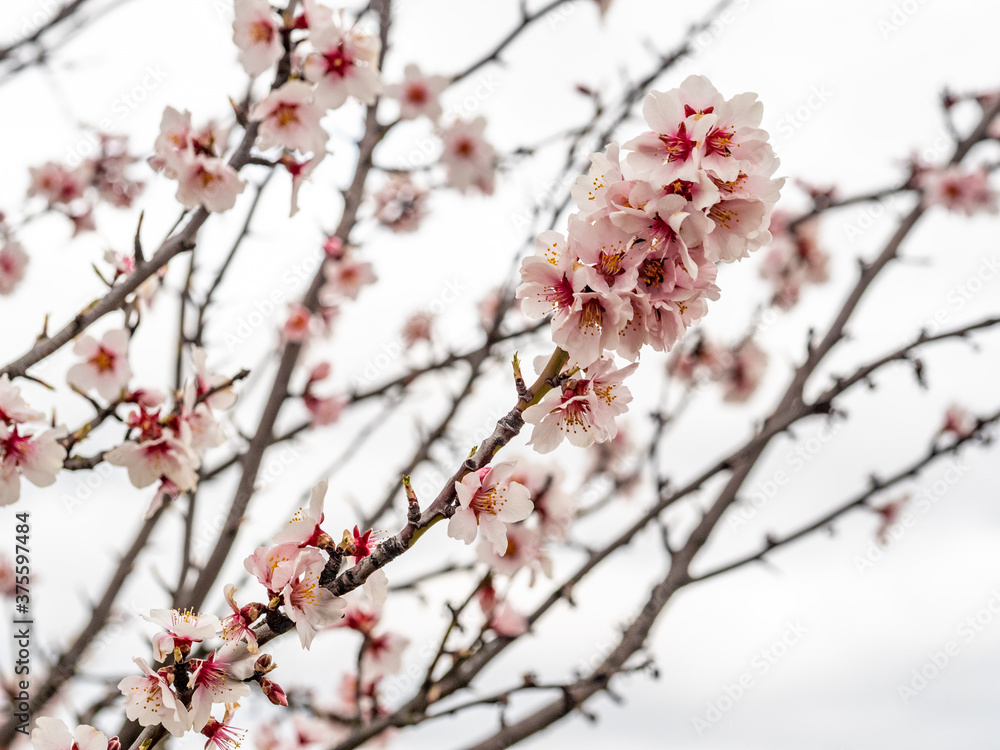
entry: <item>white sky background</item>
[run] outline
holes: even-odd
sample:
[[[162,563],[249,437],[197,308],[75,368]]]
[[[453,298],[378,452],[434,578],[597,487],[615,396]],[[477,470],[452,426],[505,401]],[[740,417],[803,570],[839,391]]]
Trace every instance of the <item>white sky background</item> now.
[[[961,734],[963,748],[996,747],[1000,621],[995,619],[967,643],[957,629],[1000,593],[1000,518],[996,451],[963,453],[964,476],[945,493],[874,566],[860,573],[855,562],[872,542],[876,520],[857,514],[839,522],[835,538],[819,535],[774,555],[771,568],[754,567],[681,592],[658,624],[652,646],[663,677],[632,676],[618,682],[622,707],[601,696],[589,706],[601,716],[596,726],[574,717],[526,747],[565,743],[586,750],[618,745],[640,748],[941,748]],[[880,28],[904,3],[864,0],[820,4],[773,0],[736,0],[732,23],[707,36],[701,53],[673,70],[659,88],[675,87],[689,73],[706,74],[724,94],[757,91],[785,175],[852,193],[895,184],[908,154],[934,144],[944,130],[937,97],[944,86],[969,92],[1000,87],[991,63],[1000,8],[977,2],[909,2],[888,38]],[[221,0],[131,1],[57,56],[53,76],[31,71],[3,88],[5,152],[0,208],[16,217],[27,185],[27,166],[65,158],[82,136],[78,126],[111,117],[140,154],[149,153],[164,105],[192,110],[196,122],[226,114],[226,97],[241,98],[245,86]],[[526,233],[515,220],[551,180],[563,157],[558,149],[500,179],[495,199],[434,195],[432,215],[420,235],[401,238],[360,226],[357,237],[382,280],[342,315],[336,339],[310,352],[310,362],[332,357],[338,382],[344,387],[393,342],[407,313],[433,303],[450,283],[463,291],[447,309],[441,330],[458,346],[475,342],[475,302],[505,275]],[[890,473],[924,451],[950,400],[984,411],[996,409],[997,336],[987,334],[977,355],[961,344],[944,344],[925,355],[932,393],[919,390],[906,368],[887,369],[874,392],[855,392],[845,403],[852,417],[746,526],[723,527],[700,563],[706,567],[756,549],[766,531],[787,531],[865,488],[868,472]],[[445,110],[484,90],[472,113],[489,117],[488,135],[501,152],[579,123],[588,110],[573,84],[618,91],[621,70],[645,71],[644,40],[670,50],[700,11],[692,2],[617,0],[602,26],[590,0],[581,0],[558,17],[542,22],[511,49],[507,67],[489,66],[445,100]],[[36,580],[36,659],[79,627],[83,599],[99,592],[119,550],[133,534],[150,493],[135,493],[119,469],[78,507],[69,510],[59,498],[79,492],[84,478],[70,475],[45,492],[23,484],[23,501],[0,512],[8,529],[16,511],[32,510]],[[950,327],[996,310],[1000,281],[993,279],[960,310],[948,295],[999,254],[995,218],[965,220],[935,210],[903,246],[909,262],[889,267],[850,327],[852,341],[835,352],[827,374],[908,341],[940,309]],[[278,290],[290,302],[299,288],[289,281],[340,216],[336,187],[351,167],[352,106],[331,120],[333,155],[302,194],[302,215],[287,221],[288,180],[276,176],[247,247],[218,298],[221,309],[210,331],[211,363],[227,371],[256,365],[272,344],[279,314],[237,346],[228,346],[257,303]],[[768,383],[747,407],[722,407],[710,388],[666,447],[680,481],[741,439],[786,383],[789,367],[802,358],[807,326],[825,327],[855,277],[856,258],[875,254],[907,202],[898,201],[870,229],[861,207],[826,216],[822,232],[832,256],[832,282],[806,291],[801,306],[762,332],[771,359]],[[57,221],[30,226],[21,237],[31,256],[28,278],[16,296],[1,300],[0,359],[8,361],[31,345],[46,312],[59,327],[100,291],[89,267],[106,247],[129,248],[139,208],[147,209],[143,234],[150,249],[177,217],[172,184],[145,172],[150,184],[134,212],[101,214],[101,234],[68,243],[69,227]],[[578,591],[579,610],[559,607],[535,636],[511,650],[507,664],[482,674],[484,691],[514,683],[527,670],[551,682],[598,660],[661,570],[656,533],[645,535]],[[516,21],[516,2],[401,0],[385,77],[391,80],[412,60],[429,72],[453,72],[477,57]],[[379,430],[373,447],[335,479],[326,511],[334,528],[355,523],[347,502],[379,500],[412,441],[414,419],[433,424],[443,403],[441,382],[426,385],[419,405]],[[289,467],[277,469],[254,503],[239,548],[247,553],[283,520],[337,452],[376,411],[365,409],[299,447]],[[705,330],[734,341],[766,289],[757,277],[762,254],[719,273],[724,298],[711,309]],[[162,298],[132,346],[136,383],[165,386],[176,319],[173,300]],[[154,575],[172,581],[180,517],[161,522],[152,551],[140,560],[142,575],[121,597],[141,612],[165,604]],[[288,640],[277,645],[278,678],[328,665],[335,679],[351,659],[352,641],[340,634],[319,640],[309,655]],[[415,748],[462,747],[496,725],[492,711],[429,724],[397,740]],[[496,374],[454,430],[461,453],[509,398],[505,373]],[[415,610],[410,597],[390,600],[387,620],[410,627],[412,659],[435,634],[441,608]],[[213,267],[223,255],[248,203],[250,188],[231,213],[211,220],[199,237],[199,250]],[[961,651],[924,690],[904,705],[896,688],[951,640]],[[131,673],[130,656],[148,654],[147,640],[132,634],[88,665],[98,675]],[[410,566],[465,554],[437,528],[389,577],[409,579]],[[753,687],[702,737],[691,723],[746,673]],[[639,496],[580,526],[580,538],[596,544],[643,506]],[[754,657],[782,638],[791,621],[808,630],[765,675]],[[74,426],[88,415],[79,402],[26,387],[36,408],[57,404],[61,419]],[[417,125],[396,133],[377,158],[389,164],[411,152],[427,134]],[[748,483],[748,492],[789,466],[790,441],[780,440]],[[638,403],[652,403],[661,360],[649,356],[632,384]],[[22,3],[0,18],[0,41],[17,34],[43,4]],[[164,75],[140,104],[122,110],[120,97],[139,85],[150,68]],[[206,491],[204,526],[231,496],[231,480]],[[38,374],[60,384],[71,357],[66,349]],[[943,464],[909,486],[918,492],[943,475]],[[556,580],[573,571],[576,557],[557,560]],[[637,404],[630,422],[640,434],[648,427]],[[450,580],[437,589],[454,598],[466,592]],[[801,193],[786,187],[786,206],[801,206]],[[620,130],[623,141],[643,128],[634,120]],[[826,101],[809,110],[812,91],[825,91]],[[821,426],[811,421],[797,433],[805,440]],[[244,399],[261,397],[269,373]],[[223,581],[239,576],[242,552]],[[117,728],[116,713],[104,716],[105,731]],[[170,280],[177,281],[185,262],[175,262]],[[433,481],[425,466],[414,481]]]

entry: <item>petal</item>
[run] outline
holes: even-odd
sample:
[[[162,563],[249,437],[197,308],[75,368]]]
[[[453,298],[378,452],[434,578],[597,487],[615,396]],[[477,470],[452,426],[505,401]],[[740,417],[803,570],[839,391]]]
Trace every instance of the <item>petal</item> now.
[[[474,511],[466,507],[457,510],[450,520],[448,528],[448,536],[455,539],[463,541],[467,544],[471,544],[475,540],[478,529],[478,522]]]
[[[500,520],[506,523],[518,522],[528,518],[534,507],[530,497],[530,492],[525,486],[515,482],[511,482],[506,494],[506,501],[500,510],[497,516]]]

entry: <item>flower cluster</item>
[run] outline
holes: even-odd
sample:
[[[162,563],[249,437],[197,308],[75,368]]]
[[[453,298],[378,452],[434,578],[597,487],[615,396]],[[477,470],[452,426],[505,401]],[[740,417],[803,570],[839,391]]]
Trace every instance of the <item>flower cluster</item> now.
[[[45,199],[47,209],[63,214],[73,222],[74,235],[95,229],[93,211],[98,203],[103,202],[118,208],[129,208],[143,189],[143,184],[129,177],[126,170],[138,160],[128,152],[127,137],[100,132],[95,136],[99,152],[92,158],[87,159],[74,168],[58,162],[49,162],[30,170],[31,181],[28,191],[28,197],[38,196]]]
[[[524,260],[517,294],[528,317],[551,315],[552,340],[569,355],[569,365],[584,370],[584,378],[573,378],[524,412],[525,420],[536,425],[531,442],[541,453],[553,449],[564,436],[580,447],[614,438],[614,419],[631,397],[620,383],[631,369],[616,370],[610,351],[634,361],[647,343],[656,351],[670,350],[691,324],[706,314],[708,301],[719,298],[716,263],[737,261],[771,240],[767,226],[783,180],[772,178],[778,162],[759,126],[763,109],[752,93],[726,99],[703,77],[691,76],[673,91],[650,93],[642,111],[651,129],[623,145],[630,153],[622,160],[618,144],[611,143],[604,153],[594,154],[589,174],[579,179],[572,192],[579,210],[569,218],[568,235],[547,231],[536,239],[537,254]]]
[[[147,518],[168,498],[193,489],[197,486],[201,455],[206,451],[222,444],[226,437],[215,416],[215,412],[229,409],[236,403],[236,397],[226,377],[208,370],[203,349],[193,347],[192,352],[192,376],[185,385],[174,408],[166,414],[160,414],[165,397],[156,391],[140,390],[126,393],[120,398],[123,402],[136,404],[137,410],[128,415],[127,424],[137,432],[135,437],[106,452],[105,459],[111,464],[127,468],[130,480],[135,487],[143,488],[160,481],[159,488],[147,512]],[[99,365],[113,356],[124,359],[124,346],[105,352],[105,348],[98,348],[94,357],[74,367],[91,379],[86,382],[94,382],[101,373]],[[88,342],[83,349],[89,352],[93,344]],[[102,342],[101,346],[112,346],[115,342]],[[119,378],[113,381],[120,391]],[[93,359],[99,360],[98,364],[92,364]]]
[[[337,623],[346,604],[319,583],[330,558],[325,551],[335,549],[334,541],[319,527],[324,518],[323,507],[328,483],[322,482],[312,489],[308,511],[301,509],[286,528],[273,537],[274,545],[257,548],[244,562],[245,569],[267,590],[270,611],[281,607],[283,612],[295,625],[302,647],[308,649],[319,629]],[[231,601],[234,612],[227,631],[236,639],[246,638],[249,646],[251,640],[246,634],[247,623],[242,621],[242,611]]]
[[[52,485],[66,458],[66,450],[58,440],[66,435],[65,428],[26,431],[27,426],[45,421],[44,414],[30,409],[22,397],[20,388],[11,384],[5,373],[0,378],[0,505],[10,504],[19,499],[21,475],[35,486],[44,487]]]
[[[552,340],[570,354],[571,362],[586,368],[610,350],[634,361],[645,343],[657,350],[669,350],[689,326],[707,312],[707,300],[718,298],[715,263],[736,261],[770,240],[767,226],[782,182],[771,177],[778,164],[759,125],[763,109],[752,93],[725,100],[704,77],[691,76],[677,90],[650,93],[644,104],[645,119],[653,129],[624,144],[631,152],[622,163],[616,143],[592,157],[591,173],[579,180],[572,193],[580,211],[570,217],[568,236],[546,231],[537,240],[538,255],[525,259],[522,268],[523,284],[516,290],[524,311],[532,318],[552,314]]]
[[[726,348],[699,336],[691,346],[676,351],[668,364],[668,371],[677,381],[689,383],[716,382],[722,385],[724,400],[732,402],[746,402],[756,391],[766,370],[767,354],[752,338],[748,338],[731,348]]]
[[[154,143],[154,154],[149,160],[150,166],[178,182],[176,198],[185,208],[192,209],[200,205],[211,211],[222,212],[232,207],[245,185],[236,172],[222,157],[228,141],[228,131],[211,121],[199,130],[193,129],[190,111],[182,113],[172,107],[167,107],[162,116],[159,135]]]
[[[126,698],[126,716],[144,726],[161,725],[173,735],[180,736],[191,729],[203,733],[220,747],[225,745],[218,740],[233,733],[228,729],[229,720],[240,699],[250,694],[249,686],[240,681],[238,673],[253,674],[234,659],[235,649],[211,652],[204,658],[190,657],[192,645],[219,635],[223,625],[216,616],[177,610],[154,610],[145,619],[163,627],[166,632],[156,634],[152,640],[154,658],[169,664],[155,671],[141,658],[133,659],[143,675],[124,677],[117,686]],[[212,707],[217,704],[223,704],[225,713],[222,723],[212,717]]]
[[[773,285],[773,305],[787,311],[798,302],[802,287],[808,284],[819,284],[828,280],[829,255],[818,243],[818,219],[812,218],[792,227],[786,214],[776,211],[772,216],[769,229],[773,238],[761,269],[761,276]]]

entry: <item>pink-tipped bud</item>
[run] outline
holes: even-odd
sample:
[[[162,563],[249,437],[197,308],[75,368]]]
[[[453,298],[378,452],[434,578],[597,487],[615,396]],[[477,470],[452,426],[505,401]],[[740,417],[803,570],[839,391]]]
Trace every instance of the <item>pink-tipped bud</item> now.
[[[344,243],[339,237],[333,236],[329,236],[324,243],[323,248],[327,256],[333,259],[342,259],[344,252]]]
[[[121,750],[121,744],[118,736],[115,736],[108,740],[107,750]]]
[[[287,697],[284,690],[277,683],[262,677],[260,681],[261,690],[271,703],[275,705],[288,706]]]

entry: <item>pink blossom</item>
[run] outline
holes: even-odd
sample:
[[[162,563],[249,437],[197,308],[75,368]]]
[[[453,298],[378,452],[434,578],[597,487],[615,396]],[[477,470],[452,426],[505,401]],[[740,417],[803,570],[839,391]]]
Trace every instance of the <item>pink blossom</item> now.
[[[753,395],[761,381],[766,368],[767,360],[767,355],[753,340],[747,340],[733,351],[731,363],[721,376],[721,380],[724,390],[724,396],[725,401],[741,402],[746,401]]]
[[[126,699],[126,714],[130,720],[139,722],[140,726],[150,726],[161,725],[174,736],[181,736],[191,728],[191,718],[187,709],[172,689],[170,683],[164,675],[165,671],[153,672],[142,658],[135,658],[134,661],[143,672],[143,676],[132,676],[126,677],[117,684]]]
[[[29,196],[39,195],[45,198],[50,205],[61,204],[68,204],[82,197],[89,181],[89,176],[83,166],[73,170],[61,164],[53,162],[48,162],[41,167],[29,169],[31,177],[31,184],[28,191]]]
[[[168,105],[164,110],[161,120],[159,134],[154,143],[154,154],[148,161],[153,170],[162,171],[170,178],[176,178],[184,163],[184,158],[193,154],[191,114],[188,110],[183,113]]]
[[[316,51],[308,55],[304,64],[304,72],[307,79],[316,84],[316,99],[318,104],[326,109],[337,109],[351,96],[363,104],[373,104],[382,87],[377,66],[381,46],[378,38],[367,33],[356,24],[349,26],[345,24],[342,12],[334,16],[313,2],[309,15],[310,41]]]
[[[200,731],[206,737],[205,750],[213,746],[218,750],[237,750],[240,746],[241,742],[246,730],[239,729],[230,725],[232,712],[228,706],[221,722],[210,717]]]
[[[381,607],[387,598],[388,590],[388,581],[384,570],[378,567],[367,577],[363,585],[363,591],[370,601],[377,607]],[[357,525],[353,530],[353,549],[352,553],[354,566],[358,564],[363,558],[372,554],[378,541],[373,535],[373,530],[369,529],[362,533]]]
[[[918,184],[922,188],[924,201],[927,206],[941,205],[951,211],[963,213],[970,216],[978,212],[996,213],[998,209],[997,204],[997,194],[990,185],[988,172],[982,168],[968,169],[958,165],[937,169],[929,169],[922,172],[918,179]]]
[[[370,635],[366,638],[362,655],[361,668],[361,673],[367,680],[373,680],[394,674],[400,671],[402,664],[402,653],[411,641],[404,636],[393,633],[386,633],[381,635]]]
[[[227,641],[237,643],[245,640],[247,651],[252,654],[258,653],[257,638],[252,626],[262,613],[264,608],[261,604],[253,603],[240,607],[236,604],[235,597],[236,586],[228,583],[224,589],[225,597],[233,613],[221,621],[223,639]]]
[[[334,300],[343,298],[356,299],[360,291],[363,287],[374,283],[377,279],[370,263],[356,260],[346,256],[339,259],[327,261],[323,269],[327,282],[320,292],[323,298]]]
[[[220,446],[226,441],[226,436],[206,402],[198,403],[197,388],[195,382],[188,382],[185,387],[182,401],[180,405],[180,418],[181,428],[186,438],[187,443],[195,453],[201,454],[208,449]]]
[[[230,663],[225,659],[213,652],[206,659],[193,659],[189,662],[191,670],[190,684],[193,689],[190,712],[192,727],[195,731],[201,731],[211,719],[211,711],[213,704],[235,704],[241,698],[250,694],[250,687],[230,677]]]
[[[273,596],[280,592],[290,576],[292,567],[300,552],[300,548],[297,542],[291,542],[269,547],[259,547],[244,560],[244,567],[252,575],[267,589],[269,595]]]
[[[523,568],[530,568],[532,583],[537,571],[541,571],[547,575],[551,575],[551,562],[545,553],[543,536],[541,532],[521,524],[513,524],[507,527],[507,548],[499,553],[485,538],[479,546],[477,553],[480,561],[488,565],[494,573],[511,576]]]
[[[563,387],[550,390],[540,402],[524,410],[525,422],[535,425],[529,443],[541,454],[552,450],[566,437],[573,445],[584,447],[611,439],[617,434],[616,417],[625,412],[632,397],[628,388],[622,385],[622,381],[636,369],[637,363],[615,370],[613,357],[605,357],[587,368],[585,378],[572,378]]]
[[[185,656],[190,650],[191,644],[215,636],[221,629],[221,623],[217,617],[209,614],[195,613],[190,610],[158,609],[150,611],[150,615],[143,615],[143,619],[163,627],[168,632],[157,634],[153,639],[153,655],[156,660],[162,662],[170,654],[176,652]]]
[[[250,120],[260,122],[257,146],[264,150],[278,146],[286,149],[319,155],[325,152],[327,136],[320,123],[324,110],[313,102],[314,90],[309,84],[300,80],[292,80],[271,92],[251,109],[249,116]]]
[[[325,542],[330,543],[330,537],[319,527],[324,518],[324,504],[328,486],[328,481],[321,481],[312,488],[308,511],[300,507],[287,526],[272,537],[275,544],[295,543],[300,547],[318,547],[325,536]]]
[[[50,717],[44,716],[38,718],[31,733],[31,742],[34,750],[109,750],[112,746],[107,737],[100,731],[89,725],[81,725],[76,727],[71,734],[69,729],[61,720]]]
[[[327,426],[336,422],[341,415],[346,404],[345,398],[339,396],[319,397],[308,393],[303,399],[304,404],[310,415],[311,423],[313,427]]]
[[[828,279],[829,255],[818,245],[818,221],[814,219],[801,223],[793,230],[788,229],[786,215],[775,212],[771,219],[772,240],[769,251],[761,268],[761,276],[769,281],[774,287],[774,305],[787,310],[796,304],[802,286],[808,283],[822,283]]]
[[[488,627],[502,637],[515,638],[527,632],[528,622],[524,615],[513,608],[507,601],[498,598],[495,591],[490,584],[481,588],[477,593],[477,599],[488,620]]]
[[[394,232],[411,232],[417,229],[426,214],[427,191],[418,187],[405,175],[393,175],[387,183],[374,194],[375,206],[375,218],[382,225]]]
[[[308,650],[318,629],[328,626],[340,619],[345,603],[341,598],[336,597],[328,590],[319,585],[319,578],[326,564],[326,557],[318,549],[304,548],[299,553],[288,573],[281,591],[285,614],[295,623],[302,647]]]
[[[20,475],[36,486],[45,487],[52,485],[66,458],[66,450],[58,441],[67,434],[65,428],[52,429],[35,435],[21,435],[17,423],[10,427],[0,422],[0,505],[7,505],[16,501],[20,494]]]
[[[419,341],[431,341],[434,317],[431,313],[424,311],[413,313],[406,321],[402,333],[402,337],[407,348],[410,348]]]
[[[420,116],[425,116],[436,123],[443,111],[438,99],[448,85],[448,79],[441,75],[425,76],[415,64],[408,64],[404,71],[403,83],[386,86],[385,97],[396,99],[400,102],[400,119],[414,119]]]
[[[239,49],[239,61],[248,75],[255,78],[276,64],[285,53],[280,33],[282,25],[281,19],[266,0],[235,0],[235,13],[233,41]]]
[[[298,198],[302,185],[309,180],[314,170],[326,155],[326,151],[322,150],[303,162],[299,162],[287,154],[282,156],[280,161],[292,177],[291,201],[290,216],[295,216],[299,209]]]
[[[533,506],[527,488],[516,482],[508,481],[515,468],[514,462],[502,462],[491,467],[487,466],[468,474],[454,485],[459,504],[449,523],[448,536],[471,544],[475,539],[479,530],[498,554],[503,554],[507,547],[507,524],[524,520],[531,513]]]
[[[67,380],[70,385],[85,393],[94,390],[107,401],[119,399],[131,376],[131,372],[127,358],[130,336],[127,330],[112,330],[106,332],[99,342],[87,334],[78,335],[74,345],[74,354],[82,357],[84,361],[72,366],[67,373]]]
[[[944,423],[941,429],[941,433],[949,433],[958,439],[964,439],[971,435],[975,429],[976,425],[976,420],[967,410],[956,404],[952,404],[947,409],[945,415]]]
[[[22,245],[15,240],[9,239],[0,248],[0,295],[7,295],[12,293],[23,278],[29,258]]]
[[[484,194],[491,195],[494,189],[494,176],[496,165],[496,151],[484,138],[484,132],[487,124],[485,118],[479,117],[471,121],[457,120],[444,130],[441,135],[444,146],[441,161],[446,169],[446,180],[447,184],[463,193],[474,187]]]
[[[285,340],[296,343],[300,343],[306,340],[310,333],[312,314],[308,309],[301,305],[297,305],[292,308],[282,330],[282,335]]]
[[[546,536],[556,539],[565,539],[566,532],[576,513],[576,504],[573,496],[562,489],[563,480],[561,470],[557,467],[544,467],[520,459],[512,479],[524,485],[529,489],[534,505],[533,515],[538,519],[540,531]]]
[[[177,171],[178,187],[176,198],[185,208],[192,209],[200,205],[211,212],[225,212],[234,206],[238,195],[243,192],[245,185],[234,169],[221,159],[199,154],[181,161]]]
[[[45,414],[31,409],[21,395],[21,389],[11,383],[8,375],[5,373],[0,376],[0,420],[9,424],[31,422],[45,420]]]
[[[881,523],[876,533],[876,538],[879,543],[884,546],[889,542],[890,532],[892,528],[898,521],[903,510],[910,499],[910,495],[905,495],[895,500],[888,502],[875,510],[881,517]]]
[[[164,431],[159,437],[139,442],[130,440],[110,450],[104,455],[109,464],[127,467],[130,480],[134,486],[140,488],[148,486],[162,477],[169,479],[182,491],[190,491],[198,484],[197,470],[201,461],[187,442],[178,438],[169,431]]]

